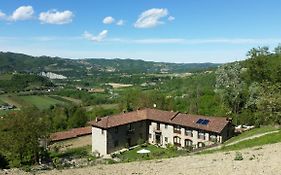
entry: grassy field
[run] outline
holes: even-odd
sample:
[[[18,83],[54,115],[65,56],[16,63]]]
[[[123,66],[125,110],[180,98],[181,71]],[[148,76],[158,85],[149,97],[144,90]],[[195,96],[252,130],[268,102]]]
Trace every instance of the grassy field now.
[[[52,105],[60,104],[65,105],[67,105],[73,103],[71,100],[64,99],[63,97],[58,96],[52,97],[54,96],[40,96],[36,95],[26,96],[6,95],[1,95],[0,98],[0,104],[3,103],[13,104],[19,108],[26,107],[30,107],[34,106],[40,109],[44,109],[48,108]]]
[[[256,128],[255,128],[249,131],[247,131],[237,136],[233,137],[227,141],[226,140],[225,144],[229,144],[242,139],[245,138],[255,135],[260,134],[267,132],[273,131],[278,129],[272,126],[262,126],[264,127]]]
[[[1,74],[0,76],[0,80],[10,80],[12,78],[12,74]]]
[[[45,109],[51,106],[51,105],[62,104],[66,104],[66,102],[60,101],[56,99],[52,98],[48,96],[20,96],[17,98],[19,98],[23,100],[27,103],[37,107],[37,108],[41,109]]]
[[[0,100],[6,103],[15,105],[16,106],[19,108],[24,107],[31,107],[32,105],[27,103],[22,99],[15,95],[1,95],[0,98]]]

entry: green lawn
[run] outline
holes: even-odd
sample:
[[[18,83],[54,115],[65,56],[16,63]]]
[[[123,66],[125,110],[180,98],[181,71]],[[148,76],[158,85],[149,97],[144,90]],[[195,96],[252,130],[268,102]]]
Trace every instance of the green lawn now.
[[[267,132],[273,131],[278,129],[272,126],[262,126],[264,127],[256,128],[255,128],[251,130],[245,132],[237,136],[233,137],[224,143],[227,144],[243,139],[244,138],[246,138],[254,135],[261,134]]]
[[[187,155],[188,153],[188,151],[184,150],[178,150],[171,148],[163,148],[152,145],[148,145],[147,147],[138,147],[134,149],[117,155],[117,157],[121,159],[122,162],[127,162],[144,160],[157,159],[163,158],[167,158],[174,157],[182,155]],[[146,155],[140,154],[139,154],[136,152],[142,149],[146,149],[152,151],[148,154]]]
[[[59,104],[65,104],[65,102],[60,101],[56,99],[46,96],[19,96],[18,98],[22,99],[23,100],[28,104],[29,104],[33,105],[40,109],[44,109],[48,108],[52,105]]]

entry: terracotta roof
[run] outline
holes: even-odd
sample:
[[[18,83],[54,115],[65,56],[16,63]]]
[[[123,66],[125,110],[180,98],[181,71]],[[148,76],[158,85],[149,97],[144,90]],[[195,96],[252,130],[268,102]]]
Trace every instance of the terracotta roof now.
[[[144,120],[150,120],[159,122],[166,123],[188,127],[201,129],[203,130],[210,131],[218,133],[220,133],[223,129],[229,122],[226,117],[210,117],[199,115],[181,114],[183,113],[165,111],[161,110],[153,109],[142,109],[144,110],[139,110],[127,113],[126,113],[115,115],[104,117],[97,121],[94,121],[90,122],[91,125],[97,127],[105,129],[113,127],[127,124]],[[198,124],[197,122],[199,119],[208,120],[208,124],[206,125]]]
[[[57,133],[52,133],[50,137],[51,141],[58,141],[74,138],[81,136],[87,135],[91,134],[91,128],[90,126],[88,127],[75,128],[67,131],[55,132]]]

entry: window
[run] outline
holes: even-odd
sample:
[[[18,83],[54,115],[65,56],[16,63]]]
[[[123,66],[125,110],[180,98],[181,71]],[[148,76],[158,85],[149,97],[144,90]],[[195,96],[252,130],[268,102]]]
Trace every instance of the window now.
[[[217,142],[217,136],[215,135],[210,135],[210,141],[215,142]]]
[[[157,123],[157,130],[160,130],[160,123]]]
[[[176,146],[181,146],[181,138],[177,136],[176,135],[173,139],[175,147]]]
[[[117,139],[114,143],[114,147],[116,147],[120,144],[119,143]]]
[[[194,137],[193,136],[192,130],[186,129],[185,130],[185,135],[190,137]]]
[[[206,140],[205,139],[205,133],[201,132],[199,132],[198,135],[198,139]]]
[[[168,127],[167,123],[166,125],[165,123],[165,129],[169,128]]]
[[[116,127],[114,129],[116,134],[117,132],[118,134],[118,127]]]
[[[149,138],[152,138],[152,134],[149,134]]]
[[[168,137],[165,137],[165,142],[168,142]]]
[[[193,144],[192,140],[186,139],[185,140],[185,147],[192,147]]]
[[[104,134],[104,130],[102,128],[101,130],[101,134],[103,135]]]
[[[182,134],[181,133],[181,127],[179,125],[175,125],[177,126],[174,126],[174,133]]]

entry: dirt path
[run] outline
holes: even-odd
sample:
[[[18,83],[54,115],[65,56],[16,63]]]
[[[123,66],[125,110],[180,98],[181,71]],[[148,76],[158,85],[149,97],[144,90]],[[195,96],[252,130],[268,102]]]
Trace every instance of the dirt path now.
[[[281,174],[281,170],[280,166],[281,162],[281,142],[276,144],[268,145],[262,147],[247,149],[241,151],[244,160],[239,161],[234,161],[236,152],[230,152],[222,153],[224,152],[202,155],[197,155],[167,159],[136,162],[107,165],[100,165],[78,169],[56,170],[48,171],[40,173],[40,175],[68,175],[72,174],[77,175],[112,175],[110,174],[119,175],[181,175],[187,175],[192,174],[201,175],[277,175]],[[16,171],[8,174],[22,174],[22,172]]]

